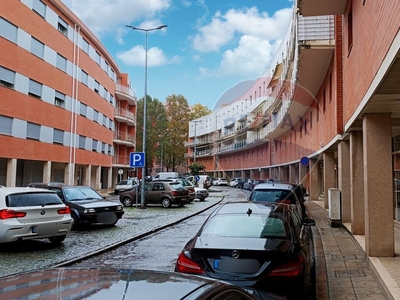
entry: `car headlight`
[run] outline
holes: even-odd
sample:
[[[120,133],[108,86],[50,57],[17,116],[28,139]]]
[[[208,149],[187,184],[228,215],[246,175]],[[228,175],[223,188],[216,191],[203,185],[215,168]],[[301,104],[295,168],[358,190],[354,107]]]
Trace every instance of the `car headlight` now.
[[[84,213],[95,213],[96,212],[95,209],[91,208],[87,209],[86,210],[85,208]]]

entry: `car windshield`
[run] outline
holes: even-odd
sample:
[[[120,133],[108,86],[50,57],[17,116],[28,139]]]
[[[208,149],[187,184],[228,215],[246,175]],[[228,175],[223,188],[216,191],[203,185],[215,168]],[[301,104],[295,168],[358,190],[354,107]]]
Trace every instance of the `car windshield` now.
[[[283,220],[275,216],[269,215],[252,214],[250,217],[246,214],[241,215],[235,214],[231,215],[226,215],[216,216],[207,223],[203,229],[202,234],[204,236],[234,237],[247,238],[264,238],[268,237],[279,238],[286,238],[287,234]]]
[[[87,200],[94,199],[92,200],[102,199],[102,198],[97,192],[92,189],[88,187],[73,187],[69,188],[65,188],[64,191],[65,196],[68,201],[81,200]]]
[[[41,193],[32,193],[14,194],[8,195],[6,201],[8,207],[22,207],[34,206],[57,205],[63,203],[56,193],[45,193],[39,192]]]
[[[252,194],[251,194],[249,199],[250,201],[273,202],[281,202],[289,204],[296,204],[296,198],[294,194],[289,190],[275,189],[256,189],[258,190],[253,190]]]

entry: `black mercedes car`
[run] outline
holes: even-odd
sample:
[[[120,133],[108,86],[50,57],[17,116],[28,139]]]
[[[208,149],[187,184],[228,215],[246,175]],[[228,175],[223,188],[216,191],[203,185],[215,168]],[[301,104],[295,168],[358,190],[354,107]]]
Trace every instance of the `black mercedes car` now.
[[[283,294],[290,299],[307,299],[310,284],[312,243],[310,226],[315,225],[315,221],[311,219],[302,219],[296,208],[289,204],[271,203],[237,202],[228,202],[215,210],[206,220],[198,232],[186,245],[178,257],[175,266],[175,271],[206,276],[216,279],[224,280],[239,286]]]
[[[124,213],[122,204],[109,200],[105,199],[92,188],[88,186],[71,186],[63,184],[54,184],[37,183],[28,185],[31,187],[36,187],[45,188],[56,192],[57,194],[66,205],[70,207],[71,212],[71,216],[73,220],[73,228],[77,228],[83,225],[96,224],[112,225],[116,224],[119,219],[121,219]]]

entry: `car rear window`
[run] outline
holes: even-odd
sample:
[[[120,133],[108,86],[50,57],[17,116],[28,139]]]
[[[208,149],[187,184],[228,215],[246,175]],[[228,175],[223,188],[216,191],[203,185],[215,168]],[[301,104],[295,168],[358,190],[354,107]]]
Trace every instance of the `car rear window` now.
[[[169,183],[170,187],[175,190],[179,189],[183,189],[184,188],[180,182],[173,182]]]
[[[22,193],[20,194],[12,194],[7,196],[6,203],[7,207],[20,207],[33,206],[56,205],[63,203],[56,193]]]
[[[250,238],[265,238],[269,237],[278,238],[286,238],[287,234],[284,222],[283,220],[275,216],[267,215],[261,215],[253,214],[250,216],[244,214],[240,215],[234,214],[236,215],[230,215],[216,216],[209,221],[203,229],[202,235],[209,236],[231,237]]]
[[[250,201],[265,202],[281,202],[289,204],[296,204],[296,199],[294,194],[290,190],[274,189],[256,189],[258,190],[253,190],[252,194],[251,194],[249,199]]]

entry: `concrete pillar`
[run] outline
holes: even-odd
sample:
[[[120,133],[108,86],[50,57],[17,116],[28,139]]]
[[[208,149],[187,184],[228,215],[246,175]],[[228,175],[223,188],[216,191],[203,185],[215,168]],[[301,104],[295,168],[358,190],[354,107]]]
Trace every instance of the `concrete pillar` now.
[[[319,173],[319,166],[318,159],[310,159],[310,200],[318,201],[319,191],[319,177],[318,179]]]
[[[91,184],[92,182],[91,177],[92,169],[92,165],[88,165],[84,167],[84,169],[85,175],[83,179],[82,184],[88,186],[92,186]]]
[[[363,150],[363,144],[362,131],[351,131],[350,134],[350,184],[351,210],[351,229],[353,234],[358,235],[365,235],[365,219],[364,196],[364,173]]]
[[[335,169],[334,152],[326,152],[324,153],[323,154],[323,161],[324,167],[323,171],[324,189],[324,207],[325,209],[329,208],[328,199],[328,189],[331,188],[335,188]]]
[[[348,140],[344,140],[338,143],[338,185],[341,195],[341,213],[342,223],[351,223],[351,204],[350,181],[350,143]]]
[[[289,168],[289,182],[295,183],[296,181],[297,174],[296,173],[296,169],[294,165],[292,164],[288,166]]]
[[[51,177],[51,161],[46,161],[48,162],[44,162],[43,167],[43,182],[48,183],[55,180],[52,180]]]
[[[110,168],[112,167],[108,168],[108,171],[107,176],[108,174],[107,183],[109,189],[110,189],[114,187],[112,183],[112,168]]]
[[[102,188],[101,183],[101,166],[97,166],[96,168],[95,166],[95,188],[96,190],[100,190]]]
[[[299,181],[297,182],[304,184],[302,185],[306,185],[307,181],[306,183],[307,174],[306,167],[299,163],[298,166],[298,178],[294,181]]]
[[[14,187],[16,186],[17,168],[17,159],[13,158],[7,160],[7,171],[6,186],[9,187]]]
[[[394,230],[393,217],[394,213],[392,157],[391,132],[391,114],[366,114],[363,118],[363,142],[364,164],[364,186],[365,208],[365,223],[366,227],[365,236],[365,249],[367,256],[394,256],[395,251],[394,242]]]

